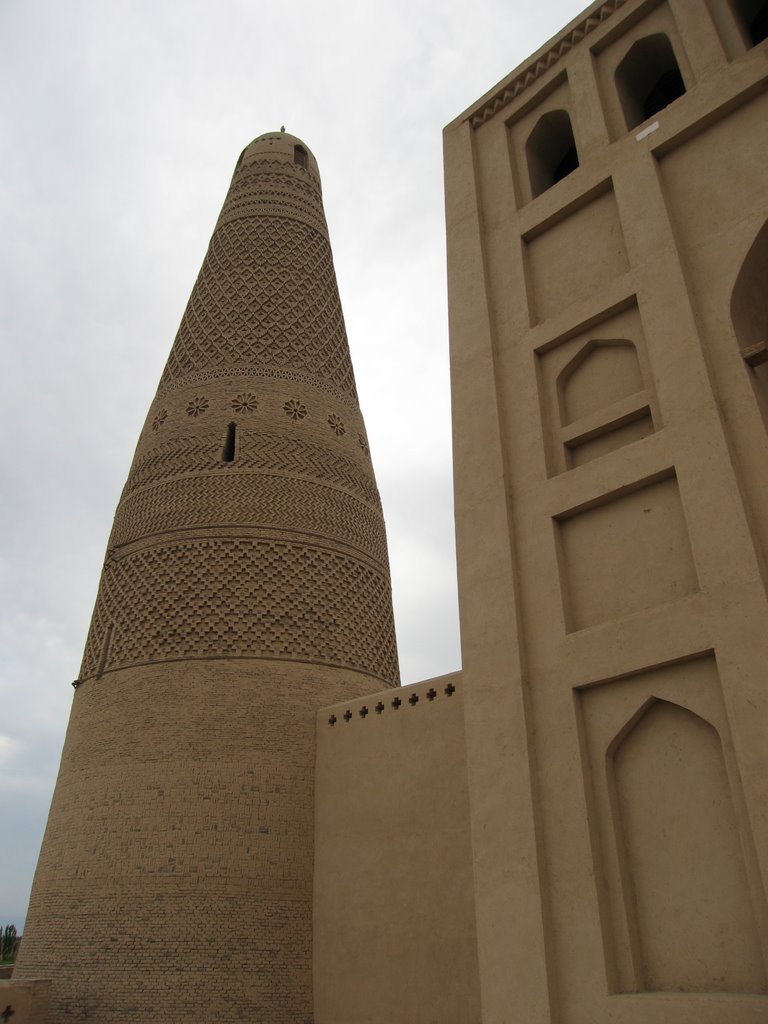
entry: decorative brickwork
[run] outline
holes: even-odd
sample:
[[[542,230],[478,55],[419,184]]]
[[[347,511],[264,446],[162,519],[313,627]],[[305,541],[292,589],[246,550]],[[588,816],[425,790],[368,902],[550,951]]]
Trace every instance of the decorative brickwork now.
[[[368,465],[363,466],[318,444],[277,434],[261,433],[243,430],[239,441],[238,466],[242,469],[257,469],[262,472],[278,473],[310,479],[324,484],[343,488],[380,510],[379,494]],[[208,434],[203,436],[178,438],[160,445],[138,459],[132,469],[124,490],[124,498],[139,486],[191,472],[204,472],[221,467],[221,436]]]
[[[424,693],[430,706],[442,695],[433,686]],[[452,682],[441,688],[442,694],[450,698],[457,692],[457,688]],[[370,715],[370,709],[366,703],[357,709],[357,716],[364,721]],[[416,708],[420,701],[418,692],[412,691],[406,703],[411,707]],[[353,709],[347,708],[341,716],[342,720],[348,723],[355,717]],[[379,717],[385,713],[386,705],[380,701],[373,706],[373,709]],[[391,704],[392,710],[396,711],[402,706],[407,706],[399,697],[395,697]],[[334,712],[327,719],[327,724],[332,727],[338,723],[340,717]]]
[[[336,414],[329,414],[327,421],[332,431],[338,436],[342,436],[345,434],[346,430],[343,420]]]
[[[372,687],[370,678],[331,668],[273,661],[249,662],[228,661],[178,662],[124,669],[78,689],[25,929],[24,976],[53,979],[50,1024],[95,1024],[143,1021],[159,1024],[263,1022],[267,1024],[312,1024],[311,934],[312,916],[314,705],[353,699]]]
[[[255,412],[258,407],[258,403],[255,396],[248,392],[238,393],[232,400],[231,404],[234,411],[239,414],[243,414]]]
[[[138,663],[183,658],[228,657],[258,657],[297,660],[349,667],[397,683],[397,664],[389,582],[382,571],[331,550],[275,541],[242,539],[195,540],[144,549],[106,563],[81,673],[82,679],[96,674],[104,631],[114,624],[106,670]]]
[[[342,390],[355,394],[355,384],[329,242],[325,235],[299,221],[281,217],[256,217],[224,223],[215,233],[177,335],[161,383],[210,367],[267,363],[326,378]]]
[[[289,399],[283,406],[283,410],[291,419],[296,420],[304,419],[308,413],[307,407],[297,399]]]
[[[277,379],[294,381],[314,387],[331,395],[337,400],[357,409],[356,394],[341,390],[327,380],[314,375],[279,368],[259,366],[237,366],[233,365],[223,369],[211,369],[186,375],[182,378],[163,381],[158,393],[164,395],[175,390],[205,383],[213,380],[228,379],[235,381],[243,377],[250,377],[271,380]],[[243,386],[238,382],[237,387]]]
[[[221,213],[217,227],[234,220],[266,215],[289,218],[304,223],[327,237],[327,228],[322,211],[319,182],[310,177],[305,170],[289,166],[280,161],[259,160],[244,167],[235,174],[227,199]]]
[[[222,471],[214,475],[178,477],[135,491],[120,503],[110,541],[110,546],[121,546],[141,538],[182,529],[200,529],[217,525],[262,527],[301,532],[339,541],[356,548],[379,563],[385,572],[387,557],[384,524],[379,511],[342,490],[326,487],[317,482],[276,475]]]
[[[167,410],[163,408],[158,410],[153,419],[152,424],[152,429],[156,431],[159,430],[167,418]]]

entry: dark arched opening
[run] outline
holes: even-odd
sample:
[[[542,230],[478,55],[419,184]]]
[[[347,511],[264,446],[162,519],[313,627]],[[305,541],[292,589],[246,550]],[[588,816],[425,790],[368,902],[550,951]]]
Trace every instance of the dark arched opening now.
[[[768,0],[732,0],[734,11],[739,21],[749,47],[754,46],[768,38]]]
[[[300,145],[294,145],[294,163],[306,169],[308,166],[308,155],[306,149]]]
[[[536,197],[574,171],[579,165],[579,161],[569,113],[563,109],[547,112],[541,117],[532,131],[526,143],[526,156],[528,165],[532,195]]]
[[[664,108],[685,93],[685,85],[671,43],[665,34],[657,33],[636,41],[616,69],[615,82],[628,129],[632,129]]]
[[[742,357],[750,368],[751,383],[765,424],[768,430],[768,221],[758,233],[744,259],[732,292],[730,310],[733,327]]]
[[[742,355],[751,366],[768,361],[768,222],[759,232],[746,255],[734,286],[731,299],[731,317]]]

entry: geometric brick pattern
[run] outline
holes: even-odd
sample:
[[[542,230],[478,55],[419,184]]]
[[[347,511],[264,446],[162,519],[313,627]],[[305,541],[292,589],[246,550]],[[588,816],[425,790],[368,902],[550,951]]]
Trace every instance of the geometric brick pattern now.
[[[238,436],[237,468],[242,469],[255,469],[261,472],[280,473],[312,480],[322,484],[340,487],[377,509],[381,508],[377,487],[370,468],[316,443],[283,435],[241,429]],[[124,499],[137,487],[186,473],[222,469],[222,436],[216,433],[174,439],[159,445],[137,459],[133,465],[123,492]]]
[[[228,365],[269,364],[315,375],[328,380],[341,390],[355,395],[355,384],[328,237],[303,222],[285,217],[260,216],[223,223],[216,230],[178,332],[160,385],[208,367],[219,369]]]
[[[173,478],[133,491],[122,500],[118,508],[109,546],[124,545],[141,538],[180,529],[197,529],[209,526],[249,526],[262,528],[287,529],[332,539],[355,547],[385,567],[387,560],[386,541],[383,519],[379,511],[337,487],[327,487],[317,482],[276,475],[238,471],[234,472],[220,468],[216,473]]]
[[[361,671],[397,685],[398,673],[390,588],[387,572],[334,550],[277,540],[222,537],[175,542],[132,552],[106,562],[80,676],[85,679],[99,671],[105,637],[110,636],[104,666],[106,670],[160,660],[245,657],[272,658],[331,665]]]
[[[244,383],[237,380],[242,377],[251,377],[261,379],[274,379],[295,381],[325,392],[333,396],[337,401],[341,401],[357,410],[356,395],[340,390],[329,381],[320,377],[283,368],[256,366],[241,366],[229,365],[224,369],[208,369],[186,375],[182,378],[165,380],[158,391],[158,395],[164,395],[177,389],[190,387],[196,384],[202,384],[218,379],[231,379],[239,389]]]
[[[259,216],[286,217],[303,222],[328,237],[327,226],[322,211],[322,199],[319,181],[302,169],[282,161],[261,159],[242,168],[234,177],[216,227],[233,220]]]

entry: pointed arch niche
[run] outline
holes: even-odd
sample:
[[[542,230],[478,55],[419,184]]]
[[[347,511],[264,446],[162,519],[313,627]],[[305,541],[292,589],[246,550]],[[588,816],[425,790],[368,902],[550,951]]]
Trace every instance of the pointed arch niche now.
[[[682,706],[654,697],[644,705],[608,751],[608,766],[617,842],[634,938],[638,988],[648,991],[692,991],[765,992],[766,979],[726,769],[718,733],[710,723]]]
[[[751,383],[765,425],[768,430],[768,287],[768,222],[766,222],[756,236],[744,259],[732,291],[730,311],[733,327],[742,357],[747,365]]]
[[[549,474],[554,475],[616,451],[651,434],[660,427],[659,414],[650,382],[652,377],[646,358],[643,329],[636,305],[631,301],[620,312],[614,312],[602,322],[545,345],[537,354],[541,409]]]
[[[764,913],[758,888],[749,883],[754,876],[754,851],[745,835],[747,825],[736,771],[729,769],[721,731],[726,725],[714,658],[703,657],[589,689],[579,699],[584,726],[585,764],[595,823],[593,838],[609,979],[613,991],[765,994],[768,990],[760,920]]]
[[[561,433],[566,462],[569,467],[580,465],[650,434],[654,428],[649,402],[635,345],[627,339],[591,340],[583,345],[558,376],[557,385]]]
[[[579,154],[577,150],[578,124],[574,114],[567,75],[562,71],[536,91],[530,90],[529,98],[506,123],[514,191],[517,203],[520,207],[546,192],[579,167]]]

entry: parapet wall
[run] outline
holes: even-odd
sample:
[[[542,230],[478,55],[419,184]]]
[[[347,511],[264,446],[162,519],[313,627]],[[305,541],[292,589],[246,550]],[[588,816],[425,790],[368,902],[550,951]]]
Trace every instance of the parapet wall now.
[[[457,673],[325,708],[318,716],[315,809],[314,938],[315,1024],[471,1024],[480,1019],[479,1009],[461,674]]]
[[[48,999],[50,981],[43,979],[20,981],[0,980],[0,1019],[15,1024],[49,1024]]]

